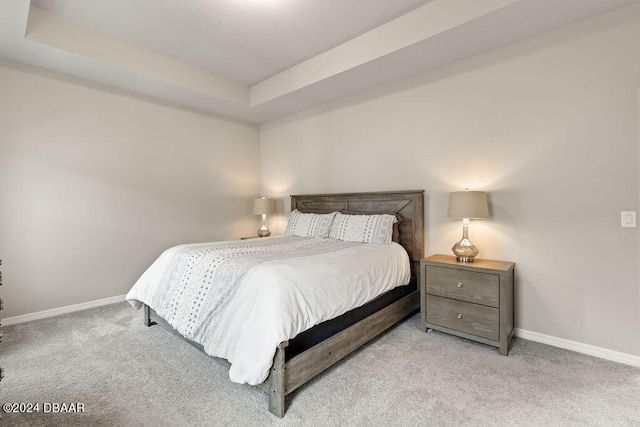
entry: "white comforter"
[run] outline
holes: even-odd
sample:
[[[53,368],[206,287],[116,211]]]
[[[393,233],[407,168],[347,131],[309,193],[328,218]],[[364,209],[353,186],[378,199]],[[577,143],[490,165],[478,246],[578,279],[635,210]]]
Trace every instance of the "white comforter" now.
[[[324,321],[338,316],[373,299],[386,291],[409,282],[410,272],[408,255],[402,247],[395,243],[388,245],[349,243],[331,239],[290,237],[273,237],[239,241],[182,245],[166,250],[140,278],[127,295],[127,299],[136,309],[146,303],[183,335],[201,344],[207,354],[227,359],[231,364],[229,375],[233,382],[255,384],[262,383],[268,375],[276,349],[279,344]]]

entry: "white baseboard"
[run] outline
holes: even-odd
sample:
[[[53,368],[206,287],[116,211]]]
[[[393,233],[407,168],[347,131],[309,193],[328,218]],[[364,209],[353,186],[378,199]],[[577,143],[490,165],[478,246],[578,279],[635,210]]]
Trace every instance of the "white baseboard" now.
[[[557,347],[585,354],[604,359],[636,367],[640,367],[640,357],[599,347],[578,342],[516,328],[515,333],[517,337]]]
[[[2,319],[2,323],[4,326],[8,326],[21,323],[55,316],[74,312],[96,307],[122,302],[125,300],[126,294],[112,297],[67,306],[33,313],[6,318]]]

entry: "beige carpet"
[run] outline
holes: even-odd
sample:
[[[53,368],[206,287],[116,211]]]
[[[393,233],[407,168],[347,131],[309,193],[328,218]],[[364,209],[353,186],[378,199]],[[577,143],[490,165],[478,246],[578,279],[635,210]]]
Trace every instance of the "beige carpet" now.
[[[435,332],[427,334],[418,329],[418,315],[411,317],[297,391],[289,400],[287,414],[280,420],[268,412],[266,395],[251,386],[230,383],[225,368],[159,327],[144,328],[141,314],[124,302],[62,316],[6,327],[0,350],[0,366],[5,367],[5,377],[1,384],[0,402],[39,403],[40,413],[2,413],[1,426],[143,426],[230,425],[253,426],[345,425],[503,426],[640,426],[640,369],[516,338],[509,357],[500,356],[494,348]],[[44,403],[82,403],[84,413],[63,413],[43,412]]]

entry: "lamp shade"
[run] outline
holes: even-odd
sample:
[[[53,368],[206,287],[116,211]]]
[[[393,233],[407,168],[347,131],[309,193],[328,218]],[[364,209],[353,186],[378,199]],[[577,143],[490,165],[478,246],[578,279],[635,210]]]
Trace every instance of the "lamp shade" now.
[[[253,214],[257,215],[266,214],[271,214],[276,212],[275,205],[275,200],[263,197],[254,199],[253,208]]]
[[[471,219],[480,219],[489,217],[487,198],[486,193],[481,191],[459,191],[449,193],[448,218],[458,219],[462,219],[466,218]]]

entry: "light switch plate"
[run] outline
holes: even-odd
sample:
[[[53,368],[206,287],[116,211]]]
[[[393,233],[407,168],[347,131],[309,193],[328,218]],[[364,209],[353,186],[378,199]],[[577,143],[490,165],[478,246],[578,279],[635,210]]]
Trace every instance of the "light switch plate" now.
[[[635,228],[636,226],[636,211],[622,211],[621,214],[621,227],[630,227]]]

